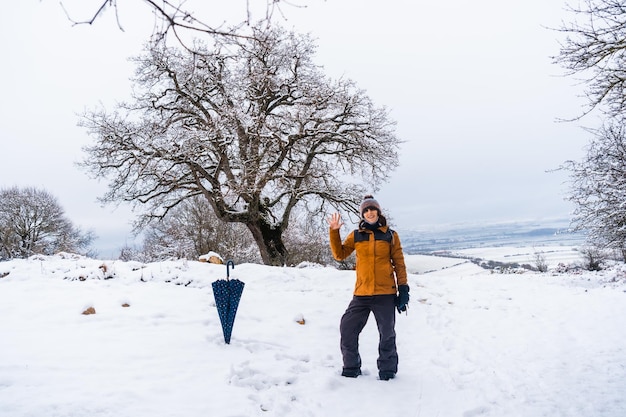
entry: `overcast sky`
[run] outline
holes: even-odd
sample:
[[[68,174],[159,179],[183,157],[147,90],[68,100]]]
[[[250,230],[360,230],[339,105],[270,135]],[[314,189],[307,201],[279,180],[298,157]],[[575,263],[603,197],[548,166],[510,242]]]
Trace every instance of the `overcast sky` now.
[[[396,229],[423,229],[435,225],[567,218],[573,208],[566,200],[566,173],[546,173],[569,159],[580,159],[589,136],[580,126],[595,126],[591,118],[561,124],[557,119],[575,117],[582,110],[581,88],[574,79],[563,77],[563,70],[549,58],[558,53],[558,33],[549,29],[569,19],[560,0],[403,1],[397,0],[310,0],[308,9],[284,6],[285,27],[311,33],[318,41],[317,63],[323,66],[329,76],[352,78],[378,105],[386,105],[397,122],[397,133],[403,141],[399,168],[375,196],[393,219]],[[95,200],[105,192],[107,185],[90,179],[74,163],[83,157],[82,148],[92,140],[77,125],[79,112],[102,105],[111,111],[115,102],[129,98],[133,67],[127,58],[138,53],[150,33],[153,21],[149,10],[140,0],[120,0],[119,20],[126,31],[120,31],[111,12],[92,26],[72,26],[57,0],[21,0],[7,3],[0,18],[0,37],[2,44],[0,128],[1,147],[0,187],[35,186],[55,194],[71,221],[85,229],[93,229],[99,238],[94,244],[103,257],[117,257],[120,246],[133,243],[129,222],[132,217],[128,207],[101,207]],[[245,17],[245,0],[202,1],[205,9],[196,13],[198,18],[211,23],[212,16]],[[67,11],[76,19],[88,18],[102,0],[65,0]],[[186,7],[194,11],[196,1],[187,1]],[[221,11],[225,4],[234,9]]]

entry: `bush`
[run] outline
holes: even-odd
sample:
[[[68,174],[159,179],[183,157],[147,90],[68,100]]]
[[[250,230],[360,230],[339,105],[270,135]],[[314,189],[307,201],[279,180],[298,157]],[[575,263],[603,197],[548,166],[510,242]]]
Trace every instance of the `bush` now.
[[[543,273],[548,271],[548,265],[545,256],[543,252],[537,252],[536,250],[535,255],[535,264],[536,268],[538,271]]]
[[[602,263],[606,260],[607,256],[602,249],[594,246],[587,246],[582,248],[580,252],[583,257],[583,268],[590,271],[598,271],[602,270]]]

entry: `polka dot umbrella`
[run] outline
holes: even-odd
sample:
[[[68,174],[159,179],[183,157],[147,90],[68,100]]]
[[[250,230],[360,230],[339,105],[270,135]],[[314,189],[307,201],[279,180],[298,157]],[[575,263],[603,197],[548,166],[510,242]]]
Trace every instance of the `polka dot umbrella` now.
[[[234,262],[230,260],[226,262],[227,272],[227,278],[215,281],[212,285],[215,301],[223,331],[225,343],[229,345],[236,314],[245,283],[236,279],[231,280],[229,277],[229,269],[231,265],[234,270]]]

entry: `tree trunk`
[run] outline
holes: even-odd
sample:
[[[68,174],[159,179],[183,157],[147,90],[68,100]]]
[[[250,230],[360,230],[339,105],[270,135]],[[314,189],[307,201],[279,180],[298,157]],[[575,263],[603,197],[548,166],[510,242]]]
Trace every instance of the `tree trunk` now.
[[[275,226],[273,227],[267,223],[261,222],[262,223],[246,224],[246,226],[251,232],[255,241],[259,248],[261,257],[264,263],[264,264],[274,266],[284,266],[287,258],[287,251],[282,239],[282,234],[283,230],[281,226]]]

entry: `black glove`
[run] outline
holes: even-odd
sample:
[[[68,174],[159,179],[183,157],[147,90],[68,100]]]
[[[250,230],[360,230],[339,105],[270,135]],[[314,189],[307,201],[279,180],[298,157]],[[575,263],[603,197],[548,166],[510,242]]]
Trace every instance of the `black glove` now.
[[[399,293],[396,299],[396,303],[397,309],[399,313],[406,311],[409,301],[409,286],[407,285],[399,285],[398,288],[398,293]]]

